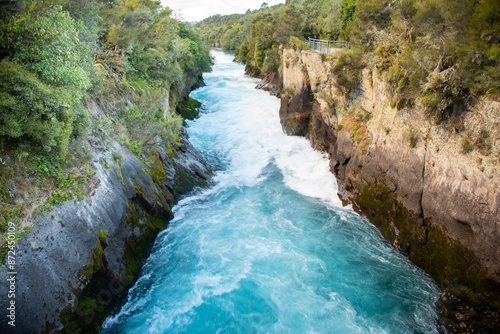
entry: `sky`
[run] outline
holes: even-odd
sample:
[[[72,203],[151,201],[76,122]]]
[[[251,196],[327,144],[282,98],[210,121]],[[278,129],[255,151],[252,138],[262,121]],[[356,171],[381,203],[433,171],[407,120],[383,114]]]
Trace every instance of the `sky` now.
[[[217,14],[223,15],[237,13],[245,13],[248,9],[252,10],[260,8],[263,2],[266,2],[270,6],[285,2],[285,0],[212,0],[162,0],[162,4],[174,10],[174,17],[181,19],[188,22],[199,21],[207,17]]]

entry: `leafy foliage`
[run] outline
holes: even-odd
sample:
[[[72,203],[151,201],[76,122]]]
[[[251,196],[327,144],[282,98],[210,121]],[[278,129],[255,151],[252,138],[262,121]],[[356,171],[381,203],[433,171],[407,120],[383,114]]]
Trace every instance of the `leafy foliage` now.
[[[160,88],[158,88],[138,97],[136,105],[122,110],[118,115],[121,123],[126,127],[128,136],[124,137],[125,142],[133,152],[140,156],[144,148],[151,147],[158,142],[169,147],[171,147],[179,144],[179,140],[182,127],[182,118],[170,114],[165,115],[161,106],[160,100],[162,99],[163,95]]]
[[[242,15],[218,16],[210,17],[195,26],[207,43],[234,51],[236,59],[251,68],[254,74],[280,71],[280,64],[275,58],[280,45],[303,50],[303,41],[309,37],[328,39],[342,39],[351,41],[353,52],[341,55],[332,70],[338,79],[337,83],[346,94],[357,87],[361,66],[378,67],[387,83],[386,88],[393,107],[401,108],[421,105],[428,116],[439,122],[458,116],[476,96],[486,95],[498,99],[500,91],[500,5],[497,0],[425,0],[421,1],[413,0],[392,1],[386,0],[288,0],[285,4],[248,12]]]
[[[357,87],[363,66],[362,57],[360,53],[355,51],[346,51],[339,54],[337,61],[330,71],[337,76],[336,84],[341,91],[346,95],[349,95]]]
[[[74,113],[66,103],[70,95],[65,88],[51,86],[43,82],[34,74],[30,72],[23,66],[5,59],[0,62],[0,136],[7,136],[13,138],[27,137],[47,152],[55,151],[55,157],[64,158],[66,154],[67,144],[72,131],[72,126],[74,118]]]
[[[53,206],[75,197],[80,199],[95,187],[94,172],[86,164],[92,157],[91,146],[104,148],[114,139],[120,140],[134,153],[140,156],[154,144],[164,145],[168,153],[179,143],[182,130],[182,121],[172,109],[192,88],[202,84],[201,73],[210,70],[212,62],[209,52],[197,35],[189,26],[172,18],[171,11],[156,0],[20,0],[15,1],[0,1],[0,234],[4,229],[4,221],[13,216],[20,234],[25,228],[22,222],[30,221],[34,212],[46,212]],[[91,117],[84,105],[97,106]],[[0,238],[0,259],[5,249]]]
[[[356,7],[356,0],[344,0],[342,1],[341,10],[341,34],[343,37],[347,39],[349,37],[352,27],[355,15]]]
[[[79,39],[76,23],[67,12],[60,7],[53,7],[43,12],[31,10],[11,16],[9,20],[1,25],[1,43],[11,50],[11,60],[20,62],[29,69],[38,73],[48,82],[60,85],[71,85],[74,90],[79,91],[88,88],[90,83],[86,72],[80,65],[82,58],[83,43]]]
[[[386,1],[358,0],[357,5],[355,22],[351,37],[356,47],[369,54],[375,50],[377,66],[383,70],[393,105],[399,108],[420,102],[426,114],[439,122],[460,114],[475,97],[500,90],[500,31],[497,24],[500,19],[500,5],[495,0],[473,1],[444,0],[436,1],[427,0],[423,1],[405,0],[395,3]]]
[[[108,65],[119,74],[126,72],[128,81],[147,80],[152,87],[158,87],[162,86],[175,89],[179,96],[194,85],[199,83],[199,77],[203,71],[208,71],[211,65],[211,61],[208,51],[195,34],[184,24],[170,17],[171,10],[167,8],[162,8],[158,1],[140,1],[126,0],[123,5],[113,5],[102,10],[101,14],[106,22],[105,36],[103,42],[104,49],[99,55],[99,60],[103,63]]]
[[[141,112],[143,124],[168,122],[176,116],[153,119],[150,113],[166,104],[175,105],[177,99],[201,84],[201,72],[210,70],[212,62],[207,49],[196,34],[185,24],[170,17],[171,10],[162,7],[159,0],[131,0],[115,1],[93,0],[24,0],[18,6],[4,5],[0,6],[0,57],[5,58],[0,69],[2,79],[0,93],[2,97],[0,115],[0,137],[15,139],[27,138],[43,148],[43,152],[63,161],[67,154],[69,140],[85,133],[91,121],[82,106],[82,101],[90,95],[97,100],[109,103],[116,124],[121,122],[118,118],[128,114],[116,112],[126,109],[120,94],[126,93],[140,105],[142,97],[155,95],[156,90],[163,92],[162,97],[155,100],[155,106]],[[166,137],[167,133],[152,131],[155,135]],[[179,131],[164,125],[163,131]],[[135,140],[143,144],[147,141]]]
[[[264,74],[279,71],[280,66],[279,53],[279,46],[283,45],[303,49],[307,38],[320,37],[327,39],[337,39],[341,31],[341,20],[340,16],[341,0],[296,0],[287,1],[285,5],[278,5],[270,7],[263,7],[254,11],[249,11],[242,15],[238,14],[225,16],[216,15],[206,19],[194,26],[202,37],[204,41],[214,46],[218,46],[228,50],[235,50],[235,57],[241,62]]]
[[[121,3],[112,3],[102,9],[100,13],[106,23],[102,40],[102,48],[97,55],[96,61],[102,66],[99,70],[102,79],[92,93],[107,106],[107,112],[115,121],[121,142],[127,145],[137,156],[157,142],[170,148],[178,144],[182,128],[182,119],[171,112],[164,111],[165,106],[173,106],[192,89],[202,84],[201,73],[210,70],[212,62],[208,50],[189,26],[170,17],[171,9],[161,7],[160,1],[128,0]],[[130,106],[122,102],[120,96],[124,93],[134,100],[134,105]],[[119,101],[114,104],[108,101]]]

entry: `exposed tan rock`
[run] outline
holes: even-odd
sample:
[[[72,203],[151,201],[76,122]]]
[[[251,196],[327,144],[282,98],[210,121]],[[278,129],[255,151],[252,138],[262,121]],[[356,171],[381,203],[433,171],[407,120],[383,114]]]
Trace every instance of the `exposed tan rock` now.
[[[473,332],[484,333],[500,326],[500,314],[498,303],[500,296],[500,163],[500,103],[484,98],[467,110],[457,119],[439,124],[425,116],[419,105],[401,110],[391,107],[382,74],[376,69],[364,68],[359,87],[347,97],[337,88],[336,77],[331,70],[335,60],[323,61],[320,55],[310,51],[283,50],[283,75],[284,91],[280,111],[281,124],[286,134],[306,136],[315,148],[327,152],[330,158],[330,169],[337,175],[339,195],[344,203],[350,203],[368,217],[395,248],[408,255],[409,259],[429,273],[444,290],[437,304],[447,331],[451,333]]]
[[[411,109],[396,110],[390,106],[381,74],[375,69],[363,69],[360,88],[346,99],[335,86],[335,77],[330,70],[334,61],[322,61],[321,56],[315,52],[284,49],[283,84],[285,90],[294,94],[283,97],[280,114],[285,132],[292,135],[303,135],[309,138],[316,148],[328,152],[342,187],[350,191],[355,202],[360,189],[382,183],[394,198],[414,215],[416,225],[426,218],[441,228],[451,240],[457,240],[475,255],[481,267],[486,269],[491,278],[500,281],[500,215],[500,176],[498,164],[500,153],[500,103],[482,100],[462,116],[463,131],[457,132],[442,124],[438,125],[424,115],[418,105]],[[462,143],[466,138],[474,143],[480,142],[486,134],[488,143],[483,150],[475,149],[467,154],[463,152]],[[366,122],[357,119],[359,115],[370,119]]]

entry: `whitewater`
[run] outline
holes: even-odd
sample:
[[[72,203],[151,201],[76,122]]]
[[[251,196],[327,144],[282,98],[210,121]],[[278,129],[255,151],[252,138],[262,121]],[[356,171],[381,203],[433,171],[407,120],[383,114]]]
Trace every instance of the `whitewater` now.
[[[173,210],[175,217],[159,236],[136,284],[129,292],[126,302],[103,323],[102,334],[118,333],[438,333],[438,317],[435,305],[440,292],[432,279],[392,248],[369,221],[341,203],[338,197],[335,176],[330,172],[327,156],[313,150],[306,139],[284,135],[279,120],[279,99],[254,88],[259,81],[244,75],[244,66],[232,62],[232,55],[214,50],[215,63],[213,71],[204,75],[206,85],[190,94],[202,103],[200,117],[188,123],[187,131],[192,143],[212,166],[215,175],[209,187],[196,190],[180,200]]]

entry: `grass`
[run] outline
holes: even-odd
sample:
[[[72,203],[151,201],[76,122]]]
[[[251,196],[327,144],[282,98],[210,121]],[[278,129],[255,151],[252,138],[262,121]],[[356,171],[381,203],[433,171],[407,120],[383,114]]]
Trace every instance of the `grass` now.
[[[54,206],[74,198],[81,199],[93,189],[96,183],[95,170],[86,164],[81,164],[77,167],[67,167],[66,162],[52,160],[44,156],[38,155],[36,151],[27,146],[20,146],[9,151],[4,150],[0,151],[2,158],[3,164],[0,168],[0,232],[2,236],[0,240],[0,266],[6,252],[7,223],[13,222],[15,227],[17,241],[30,227],[29,222],[33,220],[37,214],[44,214],[50,211]]]

